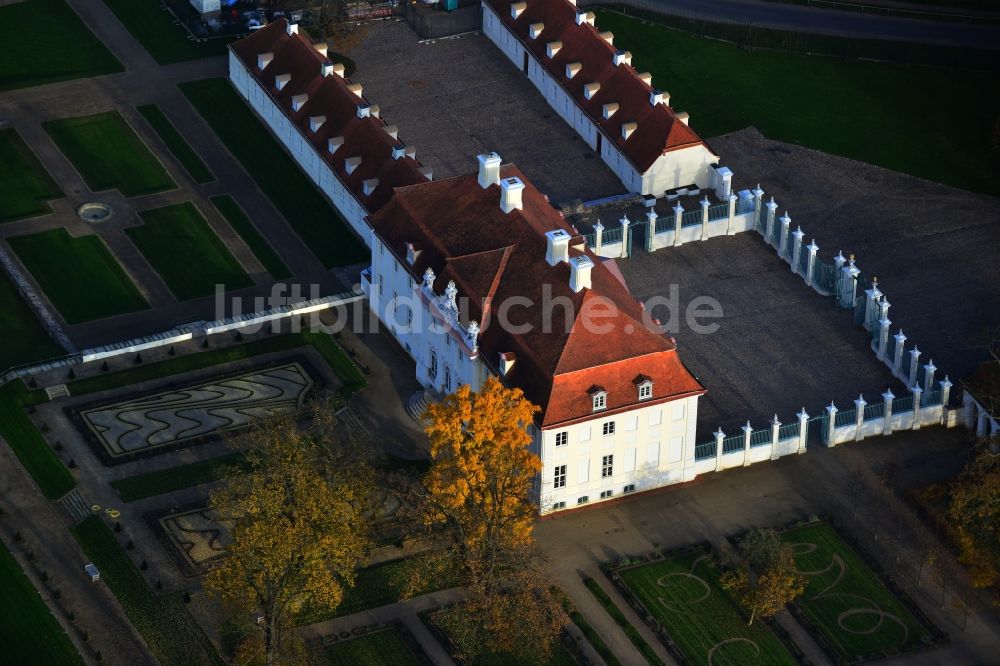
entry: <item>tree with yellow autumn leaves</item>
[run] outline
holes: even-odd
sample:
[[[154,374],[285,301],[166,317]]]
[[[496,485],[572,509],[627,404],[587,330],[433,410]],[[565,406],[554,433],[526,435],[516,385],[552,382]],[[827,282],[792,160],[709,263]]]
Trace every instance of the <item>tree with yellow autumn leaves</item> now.
[[[959,559],[968,569],[972,585],[978,588],[990,587],[1000,582],[1000,454],[994,453],[990,441],[979,441],[974,457],[951,488],[951,498],[948,514],[957,533],[960,551]]]
[[[425,477],[425,520],[440,531],[448,543],[448,560],[464,572],[470,594],[463,613],[453,615],[461,625],[448,628],[463,657],[469,660],[484,649],[522,656],[547,655],[562,625],[560,606],[550,591],[542,557],[534,546],[533,533],[538,510],[534,495],[542,461],[530,448],[533,440],[529,432],[538,410],[519,390],[508,388],[491,376],[476,393],[467,384],[426,410],[426,431],[430,441],[432,465]]]
[[[306,427],[290,417],[261,423],[241,439],[250,470],[236,470],[211,497],[211,506],[232,535],[225,559],[204,578],[204,587],[234,612],[257,617],[261,632],[251,633],[237,649],[245,663],[280,664],[301,662],[303,655],[292,628],[296,614],[306,608],[334,608],[340,603],[345,589],[353,585],[355,569],[369,545],[365,514],[370,485],[369,469],[359,445],[338,435],[342,430],[329,410],[318,408]]]
[[[740,603],[749,613],[748,626],[752,625],[757,617],[767,618],[776,614],[805,591],[805,578],[795,571],[794,557],[790,546],[782,542],[775,530],[753,528],[741,540],[739,546],[740,561],[733,563],[720,577],[721,586],[735,594]]]

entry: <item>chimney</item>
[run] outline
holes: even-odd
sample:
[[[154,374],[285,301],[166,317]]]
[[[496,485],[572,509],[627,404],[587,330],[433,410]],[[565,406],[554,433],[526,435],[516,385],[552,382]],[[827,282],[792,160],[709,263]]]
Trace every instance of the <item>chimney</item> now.
[[[568,253],[570,236],[565,230],[557,229],[545,233],[547,242],[546,259],[550,266],[554,266],[562,262],[568,261]]]
[[[654,89],[650,93],[649,101],[652,106],[656,106],[663,102],[663,93],[659,91]]]
[[[577,12],[575,20],[577,25],[589,24],[592,25],[594,24],[595,16],[593,12]]]
[[[290,81],[291,77],[287,72],[286,74],[275,75],[275,86],[278,91],[282,90]]]
[[[363,191],[365,196],[370,196],[379,185],[379,179],[373,178],[363,181]]]
[[[258,55],[257,61],[257,65],[258,69],[263,70],[273,61],[273,52],[266,52]]]
[[[500,181],[501,192],[500,203],[501,210],[508,215],[514,208],[519,210],[523,208],[522,195],[524,188],[523,182],[518,177],[510,177]]]
[[[594,264],[590,258],[585,255],[580,255],[569,260],[570,270],[570,288],[576,293],[591,288],[591,274]]]
[[[529,30],[529,35],[531,39],[536,39],[541,33],[544,29],[544,23],[539,22],[530,25]]]
[[[689,125],[689,112],[683,111],[676,113],[676,118],[685,125]]]
[[[327,142],[327,147],[330,154],[334,154],[344,143],[344,136],[330,137]]]
[[[617,111],[619,107],[619,103],[608,103],[603,106],[603,115],[604,119],[610,119]]]
[[[297,113],[307,103],[309,96],[305,93],[301,93],[292,97],[292,110]]]
[[[553,58],[560,51],[562,47],[562,41],[555,41],[547,43],[546,48],[546,53],[549,58]]]
[[[401,145],[397,145],[392,148],[392,159],[397,160],[405,158],[405,147]]]
[[[604,41],[610,45],[613,45],[614,36],[612,31],[604,31],[598,34]]]
[[[632,56],[630,52],[622,50],[617,50],[613,57],[613,63],[615,66],[619,66],[622,64],[626,64],[631,65],[631,60]]]
[[[398,130],[397,126],[393,125],[384,125],[383,130],[390,136],[394,139],[398,139]]]
[[[367,104],[362,104],[356,106],[356,114],[358,118],[365,118],[370,116],[370,109],[371,107]]]
[[[485,189],[500,182],[500,173],[501,158],[496,152],[491,152],[486,154],[477,156],[479,167],[478,178],[479,186]]]
[[[328,45],[324,42],[318,42],[313,45],[316,51],[325,57],[328,52]]]
[[[310,117],[309,121],[310,131],[316,133],[326,121],[326,116],[320,115],[322,116],[314,116]]]
[[[526,2],[522,1],[513,3],[510,7],[510,11],[512,18],[516,20],[523,13],[526,8]]]
[[[600,83],[596,82],[585,84],[584,89],[584,95],[587,100],[591,99],[600,89]]]
[[[321,74],[323,77],[327,77],[331,75],[334,70],[334,66],[332,62],[328,61],[324,61],[321,65]]]
[[[298,34],[298,23],[286,23],[286,32],[289,36],[294,34]]]
[[[627,140],[631,135],[637,128],[637,122],[624,122],[621,127],[621,134],[623,139]]]
[[[348,175],[352,174],[362,162],[362,158],[359,156],[356,156],[345,159],[344,163],[345,167],[345,170]]]
[[[501,352],[499,355],[499,366],[500,376],[505,377],[512,369],[516,360],[516,355],[512,352]]]
[[[571,79],[582,69],[582,65],[580,62],[568,63],[565,68],[566,78]]]

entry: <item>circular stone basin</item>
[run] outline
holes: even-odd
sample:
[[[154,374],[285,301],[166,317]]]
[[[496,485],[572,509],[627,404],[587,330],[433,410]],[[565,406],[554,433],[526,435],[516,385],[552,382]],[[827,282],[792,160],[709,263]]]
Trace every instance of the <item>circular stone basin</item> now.
[[[113,213],[112,209],[106,204],[95,202],[85,203],[78,207],[77,213],[80,218],[88,222],[95,223],[105,221],[111,217]]]

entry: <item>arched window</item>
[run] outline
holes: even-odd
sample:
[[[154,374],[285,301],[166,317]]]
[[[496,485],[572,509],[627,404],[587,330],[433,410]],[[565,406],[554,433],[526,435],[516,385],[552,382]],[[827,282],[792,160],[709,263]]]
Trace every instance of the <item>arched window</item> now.
[[[451,369],[449,365],[445,365],[444,376],[444,387],[445,393],[451,393],[452,389],[452,384]]]
[[[430,378],[436,378],[437,373],[438,361],[436,352],[432,350],[430,354],[430,363],[428,373]]]

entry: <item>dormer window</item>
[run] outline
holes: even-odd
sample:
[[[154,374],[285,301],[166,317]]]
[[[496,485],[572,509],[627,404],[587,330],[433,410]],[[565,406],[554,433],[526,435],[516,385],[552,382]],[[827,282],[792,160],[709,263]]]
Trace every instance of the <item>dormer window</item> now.
[[[647,400],[653,397],[653,381],[648,377],[644,375],[639,375],[633,382],[637,388],[638,400]]]
[[[607,392],[603,389],[599,387],[595,387],[589,392],[592,400],[592,411],[600,411],[606,409],[607,405]]]

